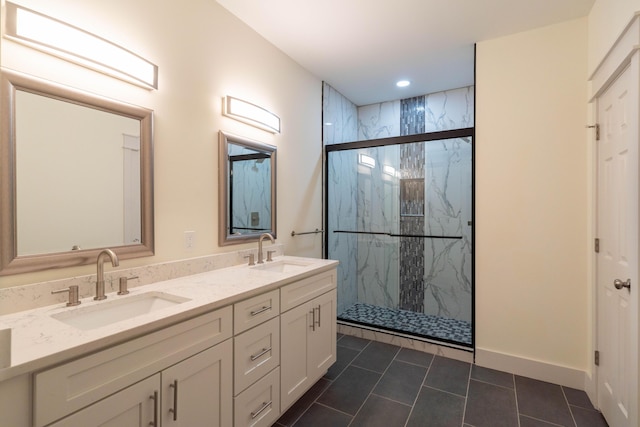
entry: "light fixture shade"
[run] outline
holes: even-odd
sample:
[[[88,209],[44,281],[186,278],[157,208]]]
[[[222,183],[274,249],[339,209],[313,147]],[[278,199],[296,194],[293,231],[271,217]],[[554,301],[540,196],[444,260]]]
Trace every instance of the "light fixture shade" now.
[[[107,40],[86,31],[45,15],[12,3],[6,2],[6,14],[5,37],[33,48],[100,72],[143,87],[157,89],[158,67],[145,59]]]
[[[375,168],[376,164],[375,158],[372,157],[368,155],[361,153],[359,156],[359,163],[367,167],[371,168]]]
[[[389,165],[384,165],[383,168],[383,173],[384,173],[393,177],[395,177],[397,176],[397,172],[395,168]]]
[[[272,133],[280,133],[280,118],[273,113],[255,104],[230,96],[226,96],[223,100],[223,114],[234,119],[251,125]]]

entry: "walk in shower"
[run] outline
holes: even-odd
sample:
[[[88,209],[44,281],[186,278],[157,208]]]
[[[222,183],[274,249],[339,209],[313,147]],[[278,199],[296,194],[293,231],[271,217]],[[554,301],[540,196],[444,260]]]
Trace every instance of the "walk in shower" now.
[[[474,132],[473,127],[331,145],[325,145],[326,163],[326,224],[325,245],[327,258],[339,260],[338,275],[338,322],[395,334],[442,342],[461,347],[473,347],[473,254],[473,154]]]

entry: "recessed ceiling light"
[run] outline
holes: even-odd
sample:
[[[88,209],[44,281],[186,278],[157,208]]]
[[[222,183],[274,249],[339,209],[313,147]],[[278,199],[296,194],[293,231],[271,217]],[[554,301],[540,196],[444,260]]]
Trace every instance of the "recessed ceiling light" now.
[[[406,87],[410,85],[410,81],[408,80],[401,80],[396,83],[397,88],[398,87]]]

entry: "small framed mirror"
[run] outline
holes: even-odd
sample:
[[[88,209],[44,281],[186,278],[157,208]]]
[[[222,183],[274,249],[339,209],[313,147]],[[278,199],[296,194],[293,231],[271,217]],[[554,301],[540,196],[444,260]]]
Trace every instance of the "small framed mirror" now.
[[[269,233],[276,237],[276,147],[264,143],[219,131],[219,245],[225,245],[257,241],[261,233]]]
[[[0,77],[0,275],[14,274],[87,264],[95,261],[98,254],[103,248],[110,248],[122,259],[154,255],[154,224],[153,211],[152,142],[153,111],[106,98],[2,68]]]

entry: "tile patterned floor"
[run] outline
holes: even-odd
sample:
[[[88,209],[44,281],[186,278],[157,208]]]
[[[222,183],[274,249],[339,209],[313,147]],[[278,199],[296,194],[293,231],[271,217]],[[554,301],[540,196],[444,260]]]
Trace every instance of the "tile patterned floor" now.
[[[275,426],[320,427],[360,426],[365,427],[412,427],[416,426],[455,427],[608,427],[601,414],[593,408],[586,394],[582,391],[489,369],[477,367],[468,363],[356,337],[338,335],[338,360],[329,370],[305,395],[278,420]]]
[[[434,338],[448,342],[470,346],[472,343],[472,332],[471,323],[466,321],[451,319],[404,310],[381,307],[369,304],[357,303],[338,314],[338,320],[353,322],[357,324],[366,324],[394,331],[402,332],[424,337]]]

